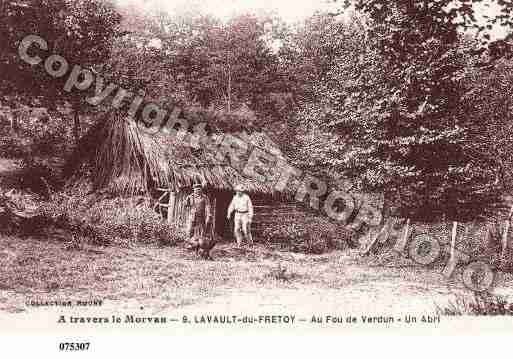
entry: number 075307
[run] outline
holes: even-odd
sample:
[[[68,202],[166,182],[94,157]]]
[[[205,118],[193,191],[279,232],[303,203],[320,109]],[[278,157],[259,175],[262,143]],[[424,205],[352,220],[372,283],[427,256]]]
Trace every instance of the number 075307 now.
[[[59,343],[59,350],[62,351],[85,351],[89,350],[90,344],[89,342],[62,342],[64,343]]]

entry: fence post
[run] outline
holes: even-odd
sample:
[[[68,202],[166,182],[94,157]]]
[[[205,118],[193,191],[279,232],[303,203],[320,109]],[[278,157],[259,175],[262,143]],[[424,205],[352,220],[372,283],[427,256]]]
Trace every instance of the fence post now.
[[[508,236],[509,228],[511,223],[511,219],[513,215],[513,204],[512,206],[505,224],[505,227],[502,238],[502,251],[501,256],[502,262],[504,265],[506,258],[506,254],[508,246]]]

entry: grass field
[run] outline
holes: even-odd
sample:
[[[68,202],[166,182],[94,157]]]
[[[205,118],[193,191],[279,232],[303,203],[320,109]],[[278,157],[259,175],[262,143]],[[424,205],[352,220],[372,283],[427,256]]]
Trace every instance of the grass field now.
[[[34,309],[24,306],[27,299],[60,300],[78,300],[101,299],[109,306],[130,309],[143,307],[154,313],[181,308],[208,310],[249,311],[284,310],[302,313],[348,310],[358,313],[433,313],[437,304],[444,305],[456,295],[467,294],[458,272],[450,279],[443,278],[440,267],[426,268],[412,264],[408,260],[395,258],[388,261],[382,257],[361,257],[357,250],[336,251],[326,255],[308,255],[273,251],[262,246],[238,249],[231,244],[221,244],[213,250],[214,261],[201,260],[181,246],[171,247],[138,247],[132,248],[84,246],[78,249],[71,249],[58,240],[9,237],[1,237],[0,242],[0,311],[21,312]],[[511,286],[511,277],[500,274],[497,279],[499,292]]]

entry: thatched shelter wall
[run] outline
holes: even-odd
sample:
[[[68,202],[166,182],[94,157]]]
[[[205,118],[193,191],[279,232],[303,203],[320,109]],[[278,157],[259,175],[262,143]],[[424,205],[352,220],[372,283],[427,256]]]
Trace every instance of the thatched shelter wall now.
[[[91,186],[91,191],[106,191],[123,194],[147,193],[149,189],[156,185],[169,186],[170,171],[169,164],[166,160],[165,152],[155,139],[141,132],[133,121],[113,115],[103,118],[91,128],[81,140],[65,165],[64,172],[69,181],[87,183]]]

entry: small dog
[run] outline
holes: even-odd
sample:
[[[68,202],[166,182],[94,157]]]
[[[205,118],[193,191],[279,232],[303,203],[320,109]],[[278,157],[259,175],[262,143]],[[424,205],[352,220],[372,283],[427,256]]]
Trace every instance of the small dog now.
[[[210,260],[213,260],[210,254],[212,250],[219,241],[220,240],[216,237],[218,236],[213,236],[211,237],[204,238],[204,240],[200,242],[200,246],[199,255],[203,257],[202,258]]]
[[[198,239],[198,241],[190,246],[189,249],[195,251],[197,255],[201,256],[204,259],[213,260],[210,254],[211,251],[217,243],[217,238],[203,236]]]

